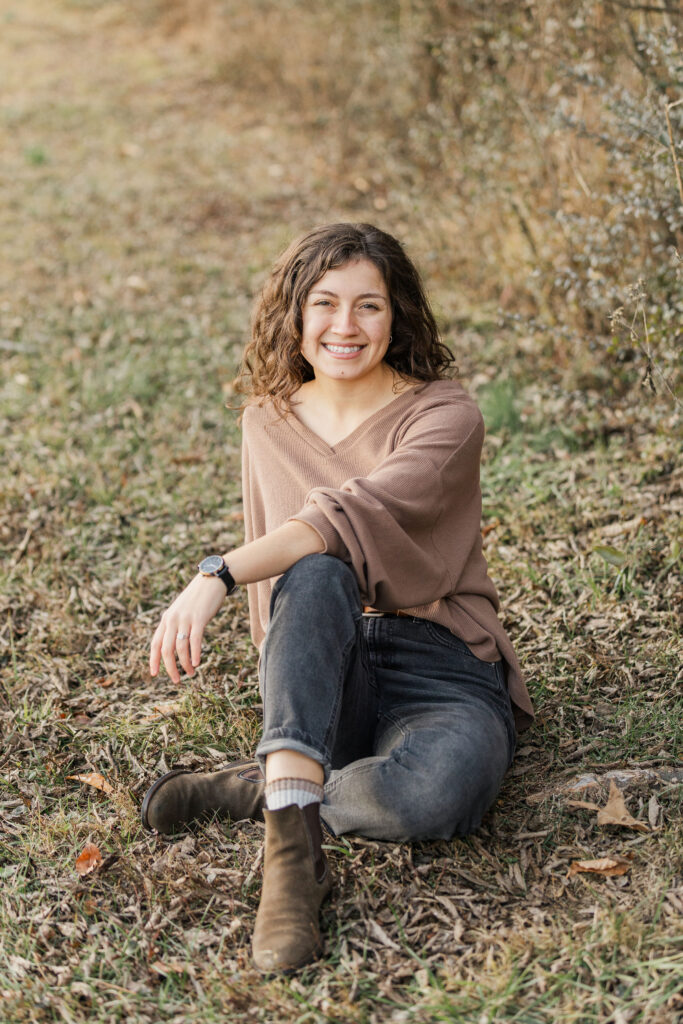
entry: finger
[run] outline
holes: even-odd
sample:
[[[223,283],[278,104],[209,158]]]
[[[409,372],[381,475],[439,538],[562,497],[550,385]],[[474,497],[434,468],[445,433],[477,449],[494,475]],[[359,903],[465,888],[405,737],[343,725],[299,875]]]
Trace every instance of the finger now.
[[[164,624],[162,620],[157,628],[153,636],[150,648],[150,672],[152,676],[156,676],[159,670],[161,655],[161,646],[164,630]]]
[[[177,633],[177,628],[174,626],[166,629],[161,649],[163,662],[169,676],[174,683],[179,684],[180,677],[175,658],[176,649],[175,645]]]
[[[181,665],[185,672],[190,676],[194,676],[194,671],[190,657],[190,626],[185,627],[181,627],[176,637],[176,652]]]
[[[201,649],[204,629],[201,627],[195,626],[191,634],[190,638],[191,658],[192,666],[196,668],[200,664],[201,656]]]

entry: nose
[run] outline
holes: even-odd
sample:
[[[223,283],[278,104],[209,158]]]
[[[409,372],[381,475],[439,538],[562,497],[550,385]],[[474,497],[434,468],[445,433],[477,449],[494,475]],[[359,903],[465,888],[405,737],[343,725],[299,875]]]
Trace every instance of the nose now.
[[[336,312],[333,323],[331,327],[331,332],[340,337],[346,337],[353,336],[358,333],[358,328],[352,308],[345,309],[340,307]]]

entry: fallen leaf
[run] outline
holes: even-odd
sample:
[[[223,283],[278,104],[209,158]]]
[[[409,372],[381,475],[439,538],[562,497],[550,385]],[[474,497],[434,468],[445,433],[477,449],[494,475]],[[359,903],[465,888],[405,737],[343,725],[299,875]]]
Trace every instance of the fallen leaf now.
[[[611,537],[618,536],[619,534],[636,530],[648,523],[648,519],[641,515],[639,515],[629,520],[610,523],[600,528],[597,532],[604,537]]]
[[[199,464],[205,461],[206,455],[202,452],[196,451],[194,452],[180,453],[172,457],[171,462],[176,465],[191,464]]]
[[[653,829],[656,828],[658,819],[662,809],[654,795],[650,797],[648,805],[648,819],[650,824]]]
[[[597,825],[616,825],[631,828],[644,832],[649,832],[650,828],[647,824],[631,816],[627,810],[622,792],[612,778],[610,782],[610,791],[607,804],[598,812]]]
[[[139,275],[133,274],[126,279],[126,286],[133,291],[140,293],[145,293],[149,291],[149,286],[145,279]]]
[[[625,857],[618,855],[591,860],[585,860],[573,861],[570,865],[566,876],[570,878],[579,873],[594,873],[606,877],[618,876],[626,874],[632,865],[632,857]]]
[[[22,957],[15,955],[9,956],[9,968],[11,973],[20,978],[24,978],[29,971],[36,969],[34,963]]]
[[[367,922],[370,931],[377,940],[383,945],[394,950],[400,951],[401,947],[390,937],[377,921],[368,917]]]
[[[92,1001],[95,995],[90,987],[85,982],[72,981],[69,986],[69,993],[76,996],[80,999],[84,999],[88,1001]]]
[[[160,718],[178,713],[182,706],[182,701],[176,701],[172,702],[161,702],[153,706],[153,713],[142,718],[142,722],[151,722],[156,721]]]
[[[164,961],[158,960],[150,965],[150,970],[164,976],[174,973],[180,973],[187,972],[193,974],[192,965],[178,960],[170,960]]]
[[[622,792],[613,779],[611,779],[609,796],[606,804],[603,808],[592,802],[576,800],[570,800],[566,801],[567,806],[597,811],[597,825],[614,825],[631,828],[644,832],[649,832],[650,828],[646,823],[631,816],[627,810]]]
[[[92,772],[87,774],[66,776],[67,780],[79,781],[108,794],[113,793],[114,789],[108,781],[98,772]]]
[[[79,875],[83,876],[91,872],[101,865],[103,861],[101,853],[97,846],[91,843],[87,843],[76,861],[76,869]]]
[[[593,552],[603,558],[603,560],[618,568],[624,567],[628,560],[628,556],[623,552],[611,546],[606,546],[600,545],[593,548]]]

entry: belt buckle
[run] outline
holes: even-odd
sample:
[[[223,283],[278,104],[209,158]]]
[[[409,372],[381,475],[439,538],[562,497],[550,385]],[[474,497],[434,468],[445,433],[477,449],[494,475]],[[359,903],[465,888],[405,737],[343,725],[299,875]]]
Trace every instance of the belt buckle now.
[[[386,613],[380,610],[376,609],[371,606],[363,606],[362,613],[363,617],[384,617]]]

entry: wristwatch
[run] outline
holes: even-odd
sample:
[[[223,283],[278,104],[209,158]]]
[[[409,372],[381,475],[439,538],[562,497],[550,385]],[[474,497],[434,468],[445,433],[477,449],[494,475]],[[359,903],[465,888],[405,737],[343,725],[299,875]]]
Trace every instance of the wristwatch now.
[[[218,578],[225,584],[228,596],[236,589],[237,585],[226,564],[222,556],[213,554],[206,557],[201,561],[198,567],[198,571],[205,576],[214,576]]]

